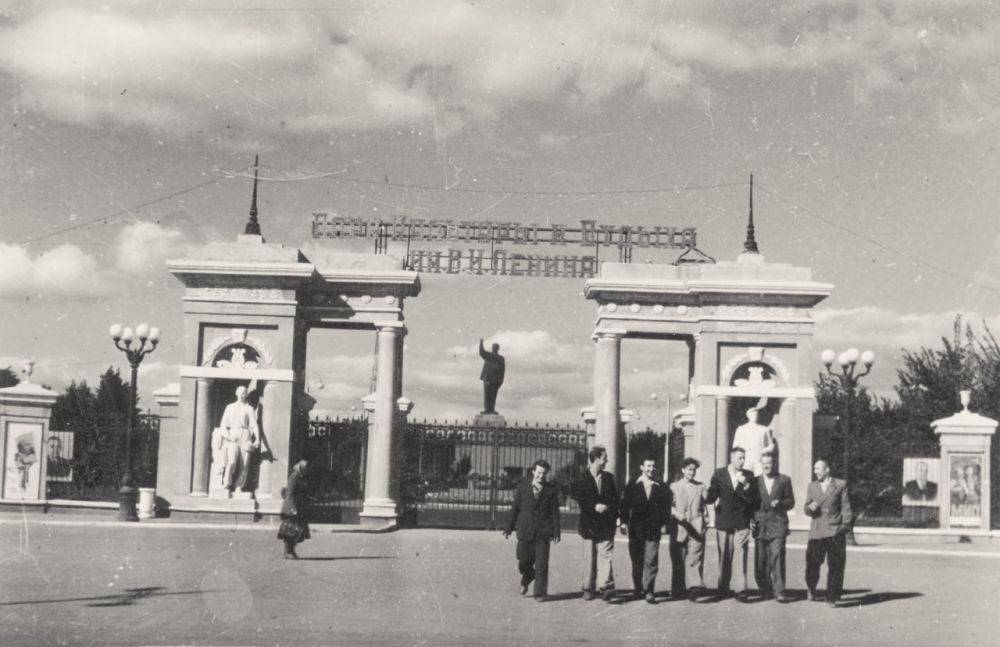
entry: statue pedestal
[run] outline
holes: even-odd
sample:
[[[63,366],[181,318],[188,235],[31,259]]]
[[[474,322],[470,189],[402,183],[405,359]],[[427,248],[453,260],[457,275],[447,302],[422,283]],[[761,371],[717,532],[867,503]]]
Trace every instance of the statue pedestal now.
[[[494,427],[506,427],[507,423],[506,419],[498,413],[481,413],[476,415],[473,421],[473,426]]]

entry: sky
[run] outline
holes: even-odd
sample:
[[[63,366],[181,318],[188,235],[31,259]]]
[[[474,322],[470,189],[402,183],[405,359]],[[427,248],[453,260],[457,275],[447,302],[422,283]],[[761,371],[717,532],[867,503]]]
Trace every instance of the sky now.
[[[108,365],[127,367],[106,333],[110,323],[147,321],[163,329],[163,343],[142,364],[140,396],[175,380],[182,352],[180,284],[165,268],[165,259],[184,257],[206,243],[234,239],[247,219],[253,155],[260,154],[260,222],[267,241],[305,249],[330,243],[310,240],[311,214],[319,211],[346,216],[440,218],[574,224],[580,220],[698,228],[699,248],[715,258],[733,260],[743,246],[749,173],[754,173],[757,238],[766,260],[811,267],[814,279],[835,284],[834,294],[815,310],[817,365],[820,348],[872,348],[879,359],[866,382],[877,394],[890,395],[903,349],[940,343],[957,315],[1000,328],[1000,233],[996,225],[1000,196],[1000,9],[992,2],[640,2],[309,2],[0,2],[0,367],[36,358],[36,379],[60,389],[72,380],[94,382]],[[422,295],[406,303],[405,394],[416,403],[416,417],[467,420],[480,409],[478,338],[500,342],[509,370],[497,407],[511,420],[575,423],[592,396],[594,304],[582,298],[582,280],[424,275]],[[349,416],[369,387],[374,334],[320,331],[309,336],[307,381],[322,410]],[[686,359],[683,345],[627,340],[623,347],[623,402],[654,427],[684,389]],[[669,262],[673,257],[638,251],[636,261]]]

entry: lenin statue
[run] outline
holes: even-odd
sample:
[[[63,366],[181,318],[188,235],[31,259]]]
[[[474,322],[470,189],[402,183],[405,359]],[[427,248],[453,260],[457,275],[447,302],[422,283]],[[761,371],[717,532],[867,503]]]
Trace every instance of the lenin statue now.
[[[479,352],[484,362],[480,377],[483,382],[484,392],[484,409],[483,414],[496,414],[495,408],[498,391],[504,380],[505,370],[505,360],[499,353],[499,344],[493,343],[491,353],[485,350],[482,339],[479,341]]]

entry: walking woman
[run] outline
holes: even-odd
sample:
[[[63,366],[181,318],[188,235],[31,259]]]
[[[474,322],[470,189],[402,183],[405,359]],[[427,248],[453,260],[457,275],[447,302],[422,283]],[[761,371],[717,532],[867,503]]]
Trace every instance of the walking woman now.
[[[305,477],[308,466],[307,460],[302,459],[294,465],[289,475],[286,490],[286,495],[282,504],[280,516],[282,520],[277,537],[284,541],[284,559],[298,559],[295,549],[295,545],[311,537],[309,528],[305,518],[304,510],[306,485]]]

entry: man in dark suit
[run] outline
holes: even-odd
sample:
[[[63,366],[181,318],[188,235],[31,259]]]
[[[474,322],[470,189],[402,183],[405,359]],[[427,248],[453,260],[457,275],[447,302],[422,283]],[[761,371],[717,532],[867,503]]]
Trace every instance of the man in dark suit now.
[[[925,462],[918,462],[916,468],[916,479],[906,482],[903,489],[904,502],[920,505],[936,504],[938,487],[937,483],[928,480],[928,464]]]
[[[614,590],[614,578],[612,561],[616,522],[618,514],[619,500],[614,476],[603,469],[607,463],[607,453],[604,447],[597,445],[589,451],[589,466],[571,485],[571,495],[577,502],[580,508],[578,531],[583,540],[583,558],[584,562],[583,595],[585,600],[593,599],[597,590],[606,602],[611,600]]]
[[[832,478],[828,464],[825,460],[818,460],[814,466],[815,480],[810,483],[807,490],[807,498],[804,508],[805,514],[811,517],[811,522],[806,554],[806,570],[805,577],[810,600],[817,600],[816,587],[818,583],[822,563],[828,558],[827,603],[834,607],[842,594],[844,572],[846,561],[846,534],[850,528],[853,518],[847,483],[843,480]]]
[[[655,603],[654,587],[658,568],[658,555],[663,526],[670,520],[671,499],[669,487],[653,479],[657,465],[653,458],[645,458],[640,465],[640,475],[625,488],[620,507],[620,521],[622,532],[628,535],[634,589],[633,594],[636,599],[644,594],[648,603]]]
[[[517,485],[508,525],[502,533],[506,539],[516,530],[517,545],[516,550],[519,571],[521,575],[520,593],[526,596],[530,582],[534,581],[533,597],[540,602],[547,596],[548,566],[551,542],[558,543],[561,537],[559,510],[558,489],[545,480],[551,466],[544,460],[537,460],[532,467],[531,476],[525,478]]]
[[[493,343],[491,353],[485,350],[482,339],[479,340],[479,353],[484,362],[480,377],[484,387],[484,407],[483,414],[496,413],[495,409],[497,396],[500,387],[503,383],[505,375],[505,358],[499,354],[499,344]]]
[[[780,603],[790,602],[785,593],[785,545],[789,530],[788,511],[794,508],[795,503],[791,480],[788,476],[778,473],[775,467],[774,458],[771,454],[762,454],[759,463],[763,472],[755,481],[759,502],[754,517],[755,555],[755,576],[758,587],[764,599],[774,597]]]
[[[725,597],[730,595],[734,555],[738,560],[741,587],[736,596],[741,601],[747,601],[747,564],[751,534],[750,521],[757,506],[757,490],[751,486],[754,476],[751,471],[743,469],[745,450],[735,445],[731,450],[729,465],[716,470],[712,476],[705,501],[710,505],[716,502],[715,524],[719,565],[718,596]]]

